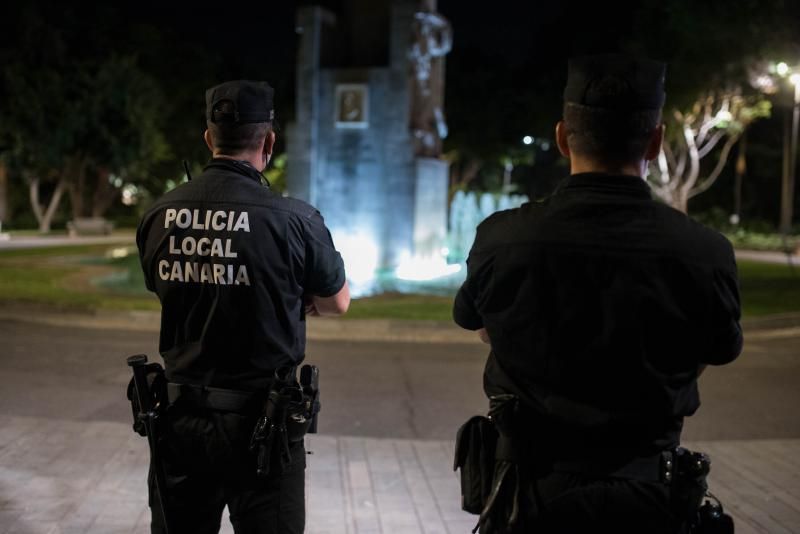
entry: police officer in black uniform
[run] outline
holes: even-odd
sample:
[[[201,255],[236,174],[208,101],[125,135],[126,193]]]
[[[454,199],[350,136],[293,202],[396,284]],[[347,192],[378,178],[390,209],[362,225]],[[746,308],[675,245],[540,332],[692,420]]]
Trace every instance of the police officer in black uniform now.
[[[519,470],[519,483],[502,498],[517,505],[497,506],[499,516],[483,524],[486,532],[682,532],[686,516],[663,453],[678,446],[684,419],[699,409],[698,377],[706,366],[730,363],[742,349],[736,263],[731,245],[724,237],[653,198],[644,178],[648,162],[658,157],[664,132],[660,114],[665,99],[663,63],[620,55],[602,55],[573,59],[569,65],[562,120],[556,126],[557,146],[570,163],[571,174],[548,200],[495,214],[480,225],[468,261],[468,275],[454,302],[454,319],[462,328],[477,331],[492,348],[484,373],[484,387],[493,404],[496,425],[512,446],[509,455]]]
[[[162,196],[145,215],[138,229],[137,242],[147,287],[158,295],[162,305],[160,351],[164,361],[169,406],[162,454],[167,488],[159,496],[151,468],[150,493],[153,533],[164,532],[164,520],[156,501],[164,499],[171,533],[218,533],[223,508],[227,506],[236,533],[300,533],[305,529],[304,484],[305,453],[302,440],[289,444],[288,464],[264,477],[256,476],[256,459],[247,446],[276,370],[296,366],[304,359],[306,316],[344,314],[350,302],[343,263],[319,212],[309,204],[273,193],[261,174],[271,157],[275,138],[272,88],[265,82],[231,81],[206,91],[207,127],[204,138],[213,156],[201,175]]]

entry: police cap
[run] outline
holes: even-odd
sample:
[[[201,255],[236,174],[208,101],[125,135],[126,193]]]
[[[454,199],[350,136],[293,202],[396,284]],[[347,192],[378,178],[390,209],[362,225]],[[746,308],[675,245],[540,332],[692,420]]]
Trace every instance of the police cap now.
[[[578,57],[570,60],[568,66],[568,78],[564,93],[564,103],[572,103],[590,107],[627,111],[657,110],[663,107],[665,96],[664,86],[666,65],[662,62],[620,54],[606,54]]]
[[[206,119],[213,123],[227,122],[234,123],[256,123],[271,122],[274,118],[273,100],[274,90],[267,82],[260,82],[244,80],[226,82],[206,90]],[[225,110],[220,109],[220,104],[227,101],[232,105]]]

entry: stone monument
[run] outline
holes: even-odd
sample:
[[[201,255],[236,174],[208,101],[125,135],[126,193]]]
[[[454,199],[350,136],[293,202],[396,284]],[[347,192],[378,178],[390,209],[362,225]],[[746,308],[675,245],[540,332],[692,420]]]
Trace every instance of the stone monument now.
[[[371,279],[377,271],[391,271],[410,258],[441,260],[447,229],[448,163],[440,157],[447,132],[444,111],[444,86],[445,58],[452,41],[450,24],[436,10],[436,0],[348,0],[350,20],[340,20],[322,7],[302,7],[297,12],[297,28],[300,38],[297,61],[296,118],[287,128],[287,181],[289,195],[310,202],[321,211],[346,262],[351,278]],[[368,25],[366,31],[356,31],[359,23]],[[353,22],[363,14],[365,20]]]

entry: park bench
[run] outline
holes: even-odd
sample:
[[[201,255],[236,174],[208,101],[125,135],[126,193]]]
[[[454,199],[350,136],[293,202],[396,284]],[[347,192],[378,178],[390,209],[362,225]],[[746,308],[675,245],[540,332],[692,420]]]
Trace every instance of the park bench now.
[[[77,218],[67,222],[67,227],[70,237],[74,237],[80,235],[107,235],[112,232],[114,225],[112,222],[100,217],[92,217],[88,218]]]

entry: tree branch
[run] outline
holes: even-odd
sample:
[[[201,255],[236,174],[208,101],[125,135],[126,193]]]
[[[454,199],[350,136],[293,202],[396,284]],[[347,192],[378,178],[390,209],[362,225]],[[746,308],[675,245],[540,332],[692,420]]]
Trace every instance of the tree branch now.
[[[710,153],[720,140],[726,135],[725,131],[720,130],[716,132],[708,141],[699,148],[699,156],[701,159]]]
[[[738,139],[738,135],[728,138],[720,153],[720,156],[714,169],[705,180],[696,187],[693,188],[688,191],[688,198],[691,198],[709,189],[718,178],[725,166],[731,149]]]
[[[693,133],[690,128],[686,127],[684,129],[684,136],[686,141],[690,166],[689,172],[680,188],[681,193],[685,196],[692,188],[698,179],[699,173],[700,160]]]

